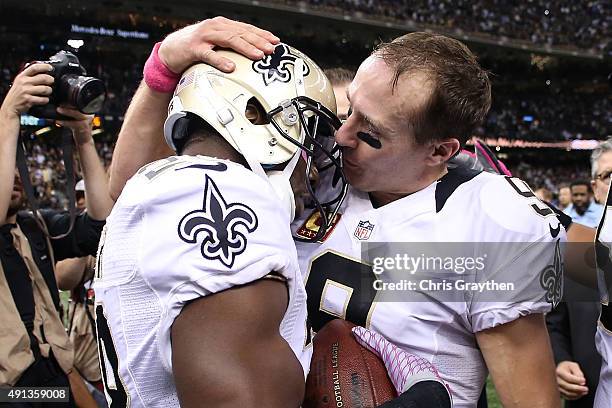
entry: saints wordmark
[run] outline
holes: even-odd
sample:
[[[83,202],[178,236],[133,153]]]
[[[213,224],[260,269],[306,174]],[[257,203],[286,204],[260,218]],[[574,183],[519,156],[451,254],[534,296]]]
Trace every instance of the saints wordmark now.
[[[201,254],[205,259],[218,260],[228,268],[232,267],[236,257],[245,251],[247,244],[247,234],[256,230],[258,226],[258,219],[253,210],[244,204],[236,203],[227,203],[212,179],[206,174],[204,193],[203,209],[194,210],[186,214],[181,220],[178,227],[179,238],[188,243],[196,243],[198,239],[202,239],[201,248]]]
[[[253,69],[257,72],[261,74],[265,84],[270,85],[273,81],[278,81],[288,83],[291,79],[291,72],[288,68],[288,65],[293,65],[295,68],[295,62],[299,57],[291,53],[291,51],[287,45],[283,44],[280,44],[275,47],[273,54],[267,56],[260,60],[253,63]],[[309,67],[305,62],[303,65],[303,75],[306,76],[309,74]]]

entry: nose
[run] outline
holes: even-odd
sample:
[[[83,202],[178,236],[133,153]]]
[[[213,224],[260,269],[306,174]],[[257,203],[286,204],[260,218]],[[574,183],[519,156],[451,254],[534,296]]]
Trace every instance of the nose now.
[[[354,148],[358,145],[358,140],[355,132],[352,125],[350,116],[341,126],[335,133],[335,137],[336,143],[342,147],[349,148]]]

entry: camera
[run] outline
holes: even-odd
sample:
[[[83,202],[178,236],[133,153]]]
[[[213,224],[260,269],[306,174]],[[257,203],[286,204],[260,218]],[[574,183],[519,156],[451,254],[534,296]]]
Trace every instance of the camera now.
[[[77,109],[84,114],[92,114],[98,112],[103,106],[106,96],[106,91],[104,83],[98,78],[86,76],[86,70],[80,63],[78,59],[73,53],[66,51],[61,51],[56,54],[46,61],[37,61],[37,63],[44,63],[52,65],[53,69],[49,74],[54,77],[54,82],[48,104],[40,106],[33,106],[28,113],[33,116],[41,118],[52,119],[65,119],[65,117],[57,113],[56,108],[60,105],[66,105]]]

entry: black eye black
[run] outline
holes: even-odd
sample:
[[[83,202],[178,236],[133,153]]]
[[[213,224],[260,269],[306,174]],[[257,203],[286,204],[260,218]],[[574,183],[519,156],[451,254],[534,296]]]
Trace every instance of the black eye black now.
[[[358,138],[366,143],[373,148],[378,149],[382,147],[381,141],[370,134],[363,132],[357,132],[357,136]]]

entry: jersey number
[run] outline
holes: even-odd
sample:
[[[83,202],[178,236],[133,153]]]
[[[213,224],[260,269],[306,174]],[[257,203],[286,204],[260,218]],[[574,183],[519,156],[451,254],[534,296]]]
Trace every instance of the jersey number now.
[[[312,262],[306,286],[306,290],[308,294],[308,314],[310,323],[315,332],[319,331],[327,322],[337,318],[341,318],[360,326],[367,327],[373,307],[376,293],[373,287],[375,276],[370,266],[342,256],[332,252],[326,252]]]
[[[531,202],[530,206],[536,213],[544,217],[551,215],[553,212],[548,206],[537,198],[527,183],[522,180],[515,177],[505,177],[505,178],[517,193],[522,196],[530,200]]]
[[[113,342],[109,326],[105,316],[102,304],[96,305],[96,321],[99,355],[103,381],[107,396],[111,398],[109,408],[122,407],[127,407],[129,401],[127,393],[123,383],[120,379],[118,369],[119,367],[117,354]]]
[[[174,169],[180,165],[184,165],[187,168],[196,168],[214,171],[223,171],[227,170],[227,165],[221,162],[211,161],[208,163],[191,163],[188,158],[184,157],[171,156],[165,159],[162,159],[144,166],[136,174],[143,174],[150,181],[170,170]]]

